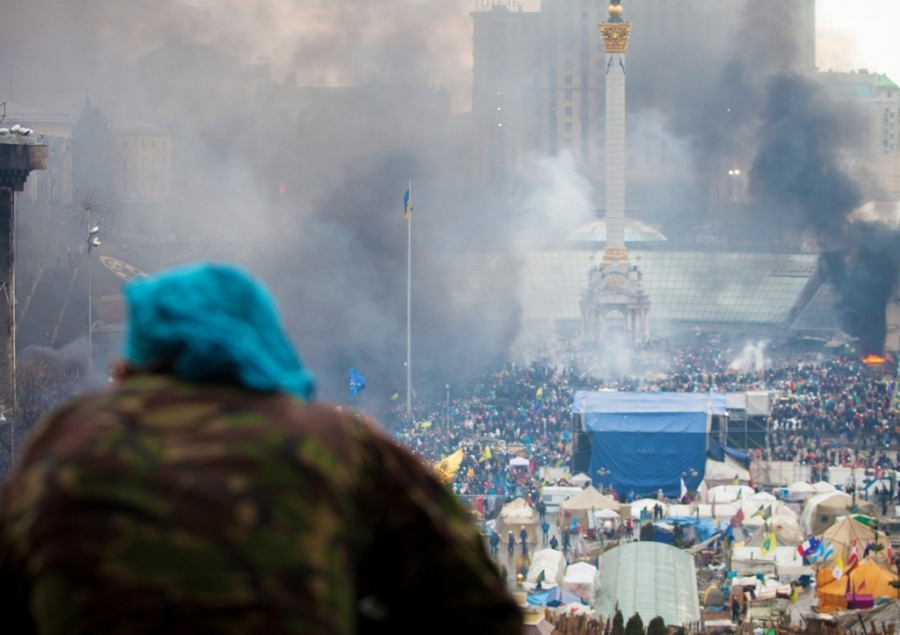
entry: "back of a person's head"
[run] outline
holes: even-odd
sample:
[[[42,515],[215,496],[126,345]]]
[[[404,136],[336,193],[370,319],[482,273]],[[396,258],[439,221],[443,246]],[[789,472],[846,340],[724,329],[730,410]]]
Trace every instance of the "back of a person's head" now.
[[[187,381],[227,381],[262,392],[286,392],[306,400],[313,399],[315,383],[313,374],[304,366],[285,332],[275,301],[265,286],[241,268],[224,263],[194,263],[165,270],[130,282],[124,290],[128,312],[123,357],[128,365],[137,369],[169,369],[178,377]]]

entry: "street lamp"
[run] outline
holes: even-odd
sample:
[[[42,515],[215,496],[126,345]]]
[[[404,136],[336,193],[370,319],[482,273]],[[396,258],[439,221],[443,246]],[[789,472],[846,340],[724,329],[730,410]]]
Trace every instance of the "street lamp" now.
[[[605,477],[606,477],[612,473],[606,468],[602,467],[596,471],[599,478],[599,490],[601,494],[603,493]]]
[[[91,225],[89,217],[88,229],[88,233],[86,241],[87,246],[86,249],[88,260],[88,377],[89,381],[92,373],[93,361],[92,334],[92,328],[93,324],[92,315],[92,260],[91,253],[92,249],[101,245],[101,241],[98,235],[100,229],[99,225]]]

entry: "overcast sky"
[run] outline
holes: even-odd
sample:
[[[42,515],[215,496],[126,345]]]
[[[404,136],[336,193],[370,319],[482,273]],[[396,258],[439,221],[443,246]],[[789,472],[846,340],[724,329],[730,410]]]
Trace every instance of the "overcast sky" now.
[[[896,82],[900,82],[900,38],[897,33],[900,26],[900,1],[890,0],[817,0],[817,63],[820,70],[847,70],[865,68],[873,72],[886,73]]]

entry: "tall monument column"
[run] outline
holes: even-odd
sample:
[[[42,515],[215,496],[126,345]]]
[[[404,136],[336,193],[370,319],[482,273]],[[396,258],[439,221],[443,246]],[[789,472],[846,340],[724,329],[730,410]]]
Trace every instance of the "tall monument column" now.
[[[609,10],[610,20],[600,25],[606,56],[605,164],[606,240],[603,263],[618,262],[627,264],[628,260],[624,241],[626,152],[625,143],[626,108],[625,75],[625,58],[632,25],[622,20],[623,9],[619,0],[612,0]]]
[[[640,271],[629,263],[625,242],[626,157],[625,60],[632,25],[622,20],[623,10],[620,0],[612,0],[609,9],[609,20],[600,24],[606,55],[605,172],[606,240],[602,261],[588,272],[588,287],[581,297],[581,337],[584,341],[602,344],[610,339],[609,327],[618,323],[627,341],[633,344],[645,344],[649,339],[649,297],[642,287]]]

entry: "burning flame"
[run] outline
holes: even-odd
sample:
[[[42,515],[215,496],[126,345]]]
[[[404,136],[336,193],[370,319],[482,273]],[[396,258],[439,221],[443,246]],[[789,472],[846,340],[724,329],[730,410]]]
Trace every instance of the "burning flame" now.
[[[874,354],[870,354],[862,359],[863,363],[867,365],[877,365],[885,363],[885,358]]]

